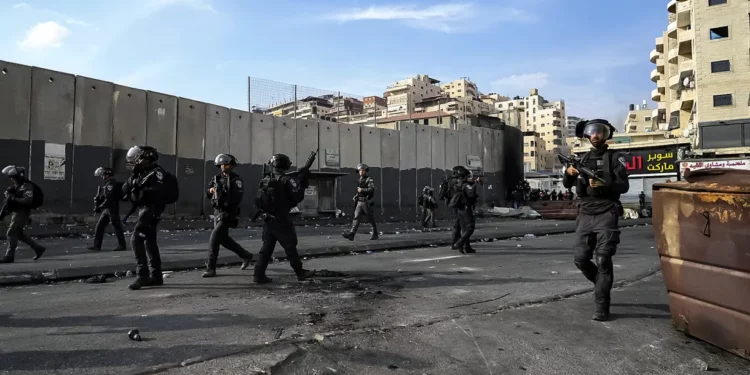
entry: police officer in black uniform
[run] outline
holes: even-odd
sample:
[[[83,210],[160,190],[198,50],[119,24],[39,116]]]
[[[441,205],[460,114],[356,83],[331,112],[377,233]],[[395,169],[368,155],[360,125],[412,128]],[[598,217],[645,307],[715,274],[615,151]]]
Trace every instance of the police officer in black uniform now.
[[[305,173],[295,176],[286,175],[286,171],[291,167],[291,160],[286,154],[275,154],[269,162],[273,170],[260,181],[256,204],[263,212],[264,226],[262,236],[263,242],[254,271],[254,282],[261,284],[270,283],[272,280],[266,276],[266,269],[271,259],[277,242],[284,248],[287,258],[299,281],[303,281],[312,276],[314,272],[305,270],[297,250],[298,239],[294,225],[289,215],[290,210],[303,200],[305,189],[309,186],[308,177]]]
[[[164,188],[164,169],[157,163],[158,159],[157,149],[149,146],[133,146],[128,151],[126,157],[127,162],[134,165],[132,176],[123,184],[123,192],[131,203],[137,207],[138,218],[131,239],[131,244],[136,260],[137,266],[136,270],[137,278],[128,288],[132,290],[138,290],[145,286],[158,286],[163,285],[163,279],[159,249],[157,243],[157,226],[165,209],[165,205],[162,200]]]
[[[451,188],[451,199],[447,205],[452,209],[454,223],[452,249],[457,250],[464,254],[477,252],[470,246],[470,238],[475,230],[476,221],[474,210],[478,197],[476,190],[476,183],[481,183],[481,178],[476,179],[471,176],[471,172],[465,167],[461,166],[457,166],[453,168],[454,178]]]
[[[94,238],[94,244],[87,249],[94,251],[100,251],[101,249],[105,229],[111,222],[119,245],[112,251],[123,251],[127,249],[123,226],[119,214],[119,203],[122,197],[122,187],[118,185],[112,169],[107,167],[100,167],[95,170],[94,176],[101,177],[104,182],[95,198],[95,212],[101,214],[96,226]]]
[[[1,172],[13,181],[13,186],[9,187],[5,192],[5,203],[0,214],[0,220],[8,213],[12,213],[10,226],[7,231],[7,237],[8,247],[4,256],[0,259],[0,263],[13,263],[15,259],[15,253],[19,240],[27,244],[35,253],[34,260],[38,260],[47,249],[37,243],[24,233],[24,228],[29,220],[34,200],[34,184],[25,177],[25,168],[12,165],[8,165]]]
[[[361,216],[366,216],[371,224],[373,231],[370,240],[378,240],[379,234],[374,213],[374,195],[376,188],[374,179],[368,175],[369,168],[366,164],[362,163],[357,166],[359,176],[357,192],[353,199],[355,203],[355,208],[352,226],[350,231],[342,234],[343,237],[353,241],[360,223]]]
[[[630,189],[626,169],[626,161],[618,152],[608,149],[607,140],[612,138],[615,129],[607,120],[596,119],[579,122],[576,127],[576,137],[589,139],[592,148],[582,159],[582,163],[588,168],[596,172],[605,182],[585,177],[573,166],[568,166],[562,182],[567,189],[575,186],[579,199],[579,214],[577,221],[575,251],[575,264],[587,279],[595,284],[595,296],[596,310],[592,320],[603,321],[609,320],[610,293],[613,283],[613,267],[612,258],[615,254],[620,240],[620,233],[618,219],[622,214],[622,207],[619,201],[621,194],[625,194]]]
[[[229,154],[219,154],[215,159],[215,165],[221,169],[220,173],[213,177],[209,183],[207,195],[211,200],[214,211],[214,228],[209,240],[209,253],[207,265],[207,270],[203,273],[202,277],[216,277],[216,268],[220,245],[238,255],[244,261],[240,269],[245,270],[249,265],[253,255],[230,237],[229,229],[238,227],[240,210],[239,206],[244,196],[243,182],[239,175],[232,171],[237,164],[236,158]]]

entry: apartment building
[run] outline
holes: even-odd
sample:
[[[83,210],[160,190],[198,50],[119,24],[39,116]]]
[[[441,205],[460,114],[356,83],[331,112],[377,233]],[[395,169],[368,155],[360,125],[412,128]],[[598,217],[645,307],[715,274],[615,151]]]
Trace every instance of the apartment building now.
[[[566,125],[565,134],[566,138],[575,138],[576,136],[575,132],[576,128],[576,126],[580,121],[584,121],[585,119],[579,117],[573,116],[567,116],[566,121]]]
[[[500,97],[506,100],[497,100],[494,104],[498,117],[503,120],[506,124],[517,128],[526,132],[525,117],[526,99],[517,96],[512,99],[505,97]]]
[[[750,87],[750,72],[747,68],[750,64],[750,26],[748,22],[750,2],[743,0],[672,0],[667,3],[668,25],[661,38],[656,38],[656,48],[651,51],[650,59],[658,66],[651,73],[651,79],[657,83],[657,88],[652,93],[652,98],[659,103],[656,113],[665,115],[666,127],[675,134],[690,137],[694,151],[699,154],[710,153],[728,155],[747,153],[750,146]],[[655,121],[661,124],[661,116]]]
[[[394,84],[388,86],[384,94],[387,104],[387,110],[389,114],[395,116],[413,113],[415,108],[415,104],[422,101],[426,98],[440,96],[441,94],[441,88],[437,85],[440,81],[425,75],[419,75],[395,82]]]
[[[552,165],[551,158],[554,156],[546,150],[545,145],[546,143],[539,133],[532,131],[523,132],[524,136],[523,144],[524,148],[524,172],[537,171],[546,171],[552,169]]]
[[[385,98],[377,96],[368,96],[363,98],[363,105],[365,112],[381,111],[387,109],[387,102]]]
[[[451,98],[455,98],[457,99],[462,98],[479,99],[480,97],[479,91],[476,84],[467,78],[463,77],[451,82],[441,85],[440,87],[446,95],[447,95]]]
[[[624,133],[640,133],[653,131],[653,123],[652,121],[653,111],[649,109],[645,100],[644,100],[642,105],[631,104],[629,107],[629,111],[624,122]]]

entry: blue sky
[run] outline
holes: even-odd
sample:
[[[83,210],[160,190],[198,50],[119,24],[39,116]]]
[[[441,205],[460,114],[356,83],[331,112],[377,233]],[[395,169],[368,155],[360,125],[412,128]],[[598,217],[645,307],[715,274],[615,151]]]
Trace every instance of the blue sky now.
[[[362,95],[381,95],[390,82],[423,72],[446,82],[465,75],[478,84],[480,91],[523,96],[534,86],[548,99],[565,99],[569,115],[607,118],[619,125],[623,122],[628,104],[648,99],[655,86],[648,77],[654,67],[647,58],[667,22],[666,0],[637,0],[617,1],[583,0],[398,1],[330,0],[326,2],[279,0],[112,0],[104,1],[0,0],[0,59],[77,74],[235,108],[247,109],[247,76],[251,76]]]

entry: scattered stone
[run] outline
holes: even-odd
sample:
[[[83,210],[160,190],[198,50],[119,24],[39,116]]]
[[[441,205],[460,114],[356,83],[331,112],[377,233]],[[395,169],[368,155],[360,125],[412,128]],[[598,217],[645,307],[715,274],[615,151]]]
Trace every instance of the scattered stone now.
[[[102,283],[106,283],[107,277],[107,275],[98,275],[96,276],[92,276],[85,280],[85,283],[94,284]]]
[[[393,370],[397,370],[399,367],[393,364],[392,364],[388,366],[388,369]]]
[[[557,274],[560,272],[556,271],[551,271],[552,274]]]
[[[709,365],[704,361],[700,359],[696,358],[692,359],[691,364],[695,369],[698,369],[702,371],[708,371],[709,367]]]
[[[322,342],[324,340],[324,336],[320,334],[315,334],[313,337],[314,340],[320,342]]]

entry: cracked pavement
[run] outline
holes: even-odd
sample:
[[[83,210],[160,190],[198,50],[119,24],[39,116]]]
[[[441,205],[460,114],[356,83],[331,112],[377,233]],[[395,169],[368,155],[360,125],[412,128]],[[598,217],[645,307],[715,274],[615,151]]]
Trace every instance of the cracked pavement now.
[[[233,267],[219,269],[219,278],[201,279],[199,271],[169,273],[163,287],[130,292],[124,287],[132,279],[120,279],[102,284],[67,283],[0,288],[0,374],[104,374],[127,373],[208,374],[339,374],[618,374],[646,373],[685,374],[695,369],[699,360],[724,373],[749,374],[747,361],[680,334],[672,328],[650,225],[623,229],[623,240],[615,260],[615,278],[621,281],[613,296],[613,321],[599,324],[589,320],[593,307],[590,285],[572,264],[571,234],[477,243],[475,255],[462,255],[443,247],[306,259],[306,268],[332,271],[310,282],[296,283],[287,262],[272,263],[268,273],[275,283],[262,286],[251,284],[252,272]],[[137,327],[145,340],[139,342],[128,340],[127,331]]]

